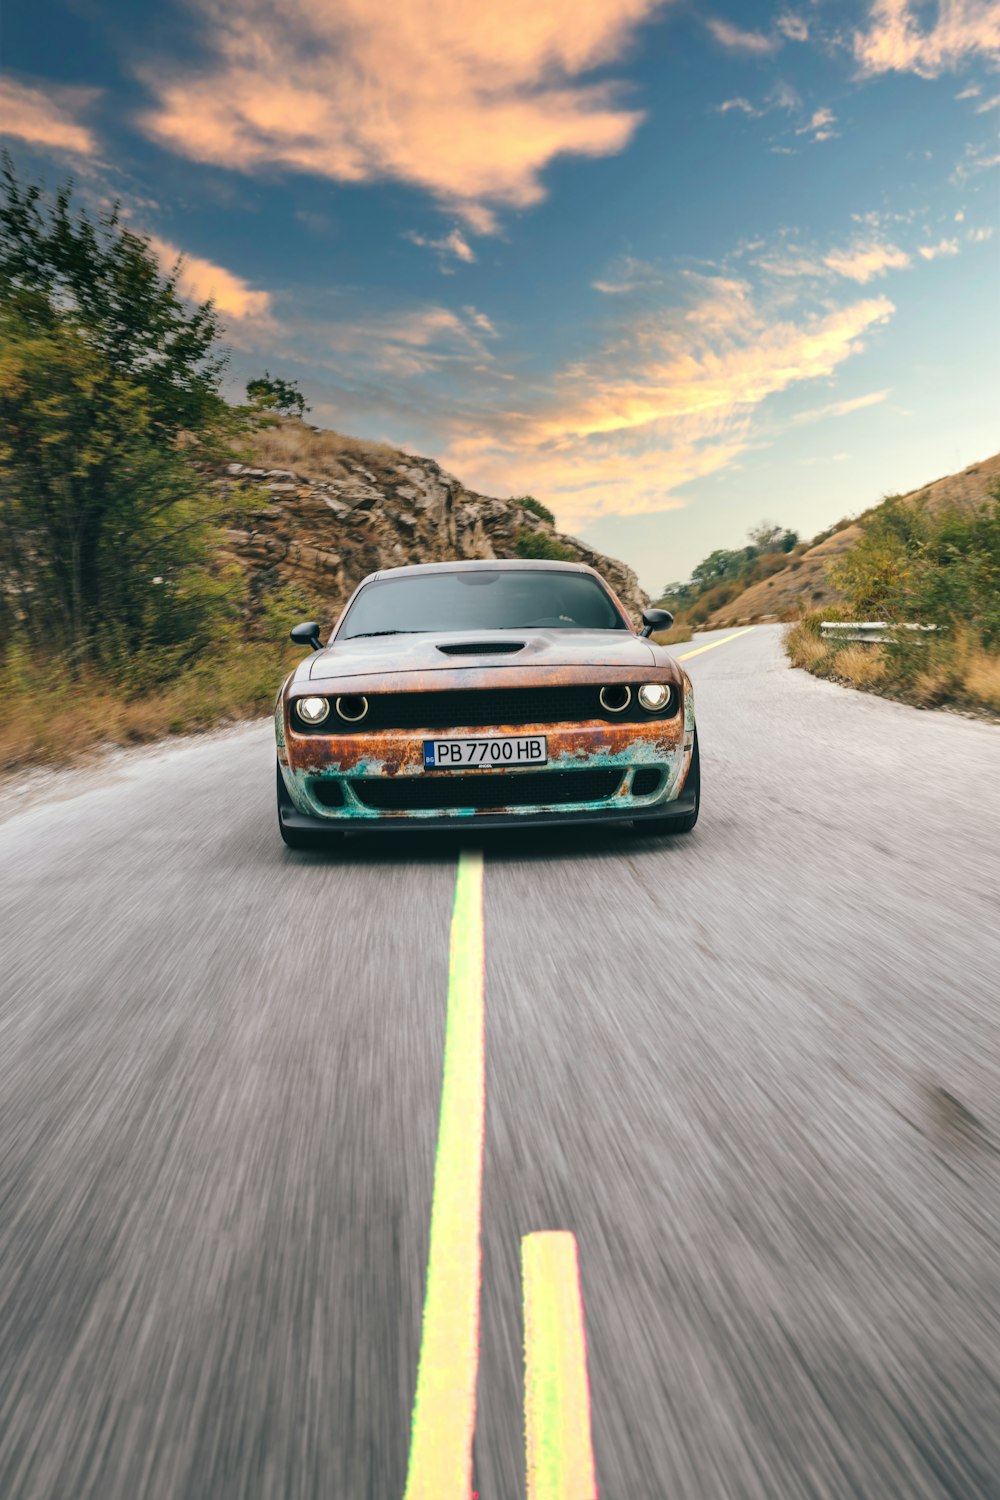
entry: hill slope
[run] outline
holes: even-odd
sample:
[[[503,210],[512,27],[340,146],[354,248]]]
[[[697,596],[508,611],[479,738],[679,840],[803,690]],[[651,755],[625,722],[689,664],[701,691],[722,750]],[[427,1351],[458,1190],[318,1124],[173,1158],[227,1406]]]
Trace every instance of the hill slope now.
[[[716,612],[709,621],[710,627],[778,618],[794,612],[801,606],[814,611],[841,602],[841,596],[829,581],[830,569],[840,556],[858,540],[862,530],[857,522],[845,523],[769,578],[753,584]],[[913,503],[925,503],[933,513],[952,505],[975,505],[984,502],[1000,480],[1000,453],[902,496]]]
[[[297,419],[286,419],[254,434],[251,464],[229,464],[221,483],[228,485],[258,484],[270,495],[265,509],[254,517],[252,529],[228,531],[228,552],[248,573],[252,597],[259,598],[281,585],[293,585],[323,614],[322,625],[330,626],[359,579],[376,569],[456,558],[514,558],[528,532],[537,545],[549,539],[603,574],[636,620],[648,601],[632,569],[561,533],[515,501],[488,497],[468,490],[433,461],[378,443],[368,443],[309,425]]]

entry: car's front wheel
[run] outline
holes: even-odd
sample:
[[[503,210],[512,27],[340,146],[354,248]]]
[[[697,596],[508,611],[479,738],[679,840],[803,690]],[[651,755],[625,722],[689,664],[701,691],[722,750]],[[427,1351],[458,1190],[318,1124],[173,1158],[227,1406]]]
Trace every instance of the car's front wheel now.
[[[318,831],[298,829],[287,825],[282,815],[282,811],[293,807],[281,773],[280,765],[276,763],[276,778],[277,810],[279,833],[286,847],[295,850],[320,850],[327,848],[341,836],[338,831]]]
[[[693,810],[680,816],[650,817],[635,825],[639,831],[647,831],[657,834],[681,834],[691,832],[697,823],[700,809],[700,757],[697,730],[695,730],[691,762],[683,790],[685,794],[693,791],[695,795],[695,804]]]

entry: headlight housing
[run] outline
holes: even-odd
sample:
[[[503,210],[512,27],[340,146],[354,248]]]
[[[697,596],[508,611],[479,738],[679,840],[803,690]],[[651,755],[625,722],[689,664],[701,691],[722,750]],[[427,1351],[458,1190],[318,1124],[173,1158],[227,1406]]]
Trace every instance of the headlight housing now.
[[[313,726],[320,724],[328,717],[330,710],[330,703],[325,697],[317,696],[308,696],[295,700],[295,709],[298,716],[304,723]]]
[[[653,713],[662,713],[671,703],[673,692],[670,684],[658,683],[649,683],[639,687],[637,696],[640,704],[646,711]]]

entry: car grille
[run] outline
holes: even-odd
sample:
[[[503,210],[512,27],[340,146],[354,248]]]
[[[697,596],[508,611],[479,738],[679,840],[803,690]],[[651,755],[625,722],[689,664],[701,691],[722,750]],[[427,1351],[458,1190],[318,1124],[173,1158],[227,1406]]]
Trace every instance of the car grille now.
[[[464,808],[495,808],[515,806],[550,806],[581,802],[597,802],[613,797],[621,784],[623,772],[616,768],[586,771],[562,771],[471,774],[438,773],[424,777],[354,778],[348,784],[365,807],[381,811],[409,811]]]
[[[586,721],[623,722],[648,722],[653,718],[666,718],[676,712],[676,694],[663,714],[651,715],[638,705],[635,684],[632,688],[632,700],[626,711],[616,714],[604,708],[598,699],[603,683],[520,689],[468,689],[437,691],[367,694],[369,709],[362,721],[346,723],[339,719],[335,707],[321,725],[309,726],[296,719],[298,732],[337,733],[364,733],[390,729],[453,730],[457,728],[508,727],[532,724],[578,723]]]

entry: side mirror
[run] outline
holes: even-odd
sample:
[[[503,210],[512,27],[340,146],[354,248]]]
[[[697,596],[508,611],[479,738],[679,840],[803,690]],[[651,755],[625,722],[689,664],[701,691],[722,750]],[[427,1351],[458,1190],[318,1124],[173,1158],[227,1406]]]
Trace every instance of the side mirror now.
[[[644,637],[648,637],[655,631],[666,631],[673,625],[674,617],[672,613],[663,609],[653,607],[643,611],[642,618],[644,627],[640,634]]]
[[[310,647],[314,651],[322,650],[322,644],[320,636],[320,628],[318,622],[303,622],[295,626],[290,632],[290,639],[298,645]]]

